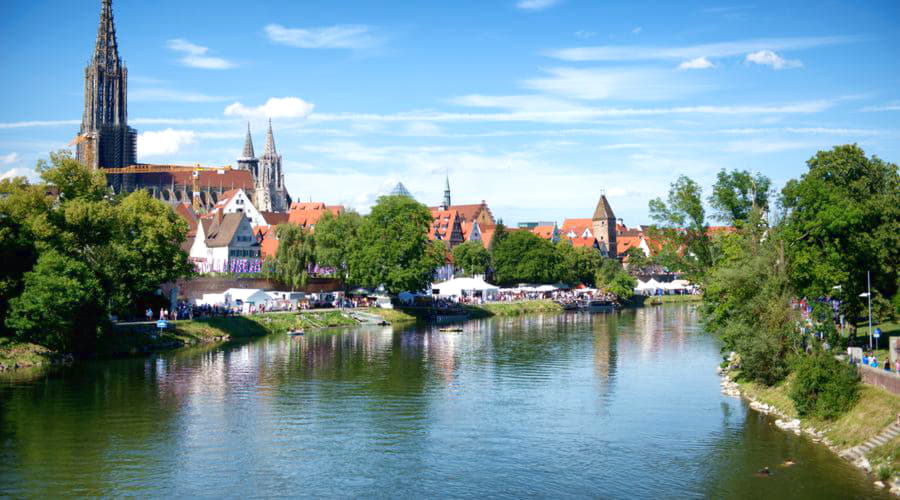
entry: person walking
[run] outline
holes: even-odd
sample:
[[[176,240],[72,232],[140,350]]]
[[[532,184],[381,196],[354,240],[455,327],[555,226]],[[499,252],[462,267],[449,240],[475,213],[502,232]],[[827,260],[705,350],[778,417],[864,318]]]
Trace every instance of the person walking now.
[[[145,312],[147,322],[152,320],[153,313],[151,308],[149,306]]]

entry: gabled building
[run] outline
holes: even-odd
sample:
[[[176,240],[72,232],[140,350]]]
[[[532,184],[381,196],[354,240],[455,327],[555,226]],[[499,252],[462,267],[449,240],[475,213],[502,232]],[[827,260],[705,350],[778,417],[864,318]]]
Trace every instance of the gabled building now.
[[[548,240],[555,245],[560,239],[559,231],[556,224],[552,223],[553,224],[539,225],[530,228],[530,232],[544,239]]]
[[[324,202],[294,202],[291,206],[288,216],[288,223],[300,226],[314,233],[316,225],[321,218],[326,213],[330,213],[336,217],[345,211],[344,207],[340,205],[327,206]]]
[[[432,222],[429,231],[428,236],[430,240],[444,241],[450,249],[464,242],[465,238],[461,223],[456,210],[444,210],[431,208]]]
[[[617,222],[614,214],[605,194],[601,194],[594,212],[592,219],[593,236],[598,240],[602,254],[611,258],[617,258],[617,253],[616,232]]]
[[[260,211],[258,211],[247,194],[243,189],[235,189],[225,192],[220,196],[218,201],[209,212],[221,212],[222,214],[237,213],[244,213],[249,220],[252,226],[268,225],[268,223]]]
[[[235,273],[258,272],[260,268],[260,245],[248,218],[241,212],[226,213],[217,212],[201,218],[197,228],[197,233],[190,251],[190,257],[199,272],[230,272]]]
[[[599,242],[593,233],[593,223],[592,219],[565,219],[559,232],[561,238],[570,241],[574,247],[578,248],[582,247],[593,248],[600,251],[600,246]]]

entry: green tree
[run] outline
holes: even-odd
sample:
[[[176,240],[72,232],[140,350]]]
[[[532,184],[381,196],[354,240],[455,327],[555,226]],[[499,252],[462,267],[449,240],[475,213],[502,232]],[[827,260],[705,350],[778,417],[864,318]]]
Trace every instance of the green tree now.
[[[636,275],[648,269],[654,265],[653,261],[640,247],[632,247],[625,252],[624,257],[627,257],[627,269],[629,274]]]
[[[8,331],[22,338],[41,340],[64,349],[90,349],[98,331],[104,328],[109,314],[128,313],[139,299],[152,294],[159,285],[190,275],[191,269],[181,245],[188,228],[170,207],[140,191],[126,196],[111,196],[103,175],[77,163],[68,152],[51,154],[49,163],[40,161],[38,169],[45,183],[32,186],[21,180],[0,184],[0,233],[4,251],[16,251],[9,270],[0,277],[0,284],[5,294],[0,318]],[[54,322],[45,335],[39,333],[41,317]],[[57,321],[55,314],[67,314],[74,310],[79,312],[68,321]]]
[[[428,208],[407,196],[382,196],[361,224],[355,246],[351,254],[350,269],[351,281],[370,287],[383,285],[392,293],[422,290],[430,283],[437,268],[445,262],[445,254],[428,240],[427,234],[432,221],[431,213]]]
[[[730,225],[747,220],[753,210],[757,207],[763,211],[768,211],[769,191],[771,187],[771,180],[767,177],[758,173],[754,175],[745,170],[733,170],[729,172],[723,169],[718,173],[709,202],[715,211],[715,219]]]
[[[550,241],[543,239],[528,231],[520,231],[507,232],[499,239],[495,236],[492,252],[492,257],[495,282],[503,284],[530,283],[553,283],[559,280],[560,257],[554,246]]]
[[[267,264],[268,274],[271,278],[281,282],[290,287],[292,291],[306,286],[310,276],[310,269],[316,264],[316,241],[313,236],[300,226],[285,223],[276,226],[276,234],[279,242],[276,254]]]
[[[626,272],[619,261],[615,259],[604,258],[601,265],[595,274],[595,282],[597,287],[614,294],[621,301],[625,301],[631,298],[634,293],[634,289],[637,285],[637,280]]]
[[[650,216],[657,223],[651,230],[651,236],[663,240],[665,245],[672,245],[677,248],[680,256],[677,262],[678,267],[696,281],[715,263],[715,252],[710,240],[702,199],[702,189],[696,182],[685,176],[681,176],[671,185],[666,202],[657,197],[649,202]]]
[[[797,361],[796,376],[789,395],[794,402],[797,412],[802,416],[816,416],[824,419],[833,420],[849,410],[859,399],[859,376],[855,368],[839,361],[831,354],[818,350],[814,354],[802,357]]]
[[[592,248],[582,247],[574,248],[570,240],[562,239],[556,244],[556,249],[559,256],[559,269],[557,273],[559,281],[574,286],[580,283],[591,287],[595,281],[595,272],[599,269],[602,264],[603,258],[597,250]]]
[[[454,266],[458,269],[462,270],[464,276],[482,275],[486,273],[490,265],[491,258],[488,252],[480,242],[467,241],[454,247],[452,251]]]
[[[873,295],[890,299],[897,293],[900,258],[900,177],[897,165],[885,162],[876,157],[867,157],[862,149],[855,145],[842,145],[827,151],[820,151],[807,162],[808,170],[797,180],[788,181],[782,192],[782,204],[785,209],[784,219],[786,250],[791,262],[791,279],[799,295],[810,297],[834,295],[838,284],[843,311],[852,320],[859,316],[865,308],[865,301],[858,296],[867,290],[866,272],[871,271]]]
[[[316,259],[318,264],[333,269],[337,277],[341,280],[342,286],[346,287],[347,280],[350,274],[350,264],[352,260],[352,255],[363,219],[359,214],[353,211],[346,211],[334,217],[329,211],[321,217],[316,226],[315,238],[316,246]]]
[[[107,310],[104,298],[104,292],[96,275],[88,265],[75,259],[51,250],[42,253],[33,269],[25,274],[23,293],[10,301],[10,311],[6,322],[20,340],[33,342],[63,351],[87,351],[93,348],[99,333],[99,324],[105,321]]]

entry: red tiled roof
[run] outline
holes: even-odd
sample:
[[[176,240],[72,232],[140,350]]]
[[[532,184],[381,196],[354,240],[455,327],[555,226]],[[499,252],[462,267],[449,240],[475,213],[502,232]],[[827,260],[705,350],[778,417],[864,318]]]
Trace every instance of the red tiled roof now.
[[[224,170],[212,171],[204,170],[198,172],[198,184],[200,188],[213,188],[227,190],[241,188],[245,190],[252,190],[254,186],[252,174],[249,170]],[[133,176],[135,185],[142,186],[153,186],[170,187],[174,184],[178,188],[185,187],[189,189],[193,186],[192,172],[187,171],[183,172],[161,172],[128,174]]]
[[[622,235],[617,235],[616,248],[617,255],[622,256],[631,248],[639,248],[641,242],[642,236]]]
[[[458,215],[457,211],[453,209],[447,210],[431,209],[432,221],[427,237],[431,240],[439,239],[443,241],[449,241],[452,236],[453,229],[457,219]]]
[[[193,210],[189,203],[179,203],[175,205],[175,213],[178,215],[188,223],[189,228],[187,236],[191,240],[196,234],[199,217]]]
[[[480,227],[481,231],[481,242],[485,249],[490,250],[490,245],[494,235],[496,231],[496,225],[489,225],[482,227]]]
[[[561,239],[567,240],[571,242],[573,247],[578,248],[583,247],[592,248],[596,248],[599,244],[596,238],[592,237],[588,238],[584,238],[579,235],[573,238],[568,237],[564,234],[561,234]]]
[[[269,211],[261,212],[260,213],[266,222],[270,226],[277,226],[278,224],[287,223],[289,222],[289,212],[267,212]]]
[[[321,202],[297,202],[292,204],[291,209],[288,215],[288,222],[303,227],[308,228],[310,232],[314,232],[314,227],[322,216],[328,212],[335,216],[339,215],[344,212],[344,207],[340,205],[332,206],[327,206]]]
[[[555,225],[545,225],[541,226],[536,226],[530,230],[532,233],[544,239],[551,240],[553,236]]]

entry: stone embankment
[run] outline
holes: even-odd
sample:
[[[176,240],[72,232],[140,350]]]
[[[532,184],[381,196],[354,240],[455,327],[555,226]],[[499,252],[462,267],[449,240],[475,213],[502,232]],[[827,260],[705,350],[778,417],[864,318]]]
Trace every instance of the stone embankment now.
[[[723,395],[736,398],[743,398],[749,401],[750,408],[761,413],[776,417],[775,426],[787,432],[791,432],[798,436],[805,435],[815,442],[823,444],[839,456],[849,461],[855,466],[869,473],[873,472],[872,467],[866,456],[869,451],[890,441],[900,434],[900,420],[893,423],[876,436],[859,445],[843,450],[836,446],[826,437],[825,433],[811,426],[804,426],[800,419],[792,418],[775,406],[756,400],[753,396],[742,390],[739,384],[733,380],[730,369],[718,367],[717,371],[721,378],[720,384]],[[890,492],[896,496],[900,496],[900,479],[895,477],[890,484]],[[882,488],[886,485],[880,481],[874,481],[877,487]],[[734,362],[735,358],[733,352],[728,362]]]

